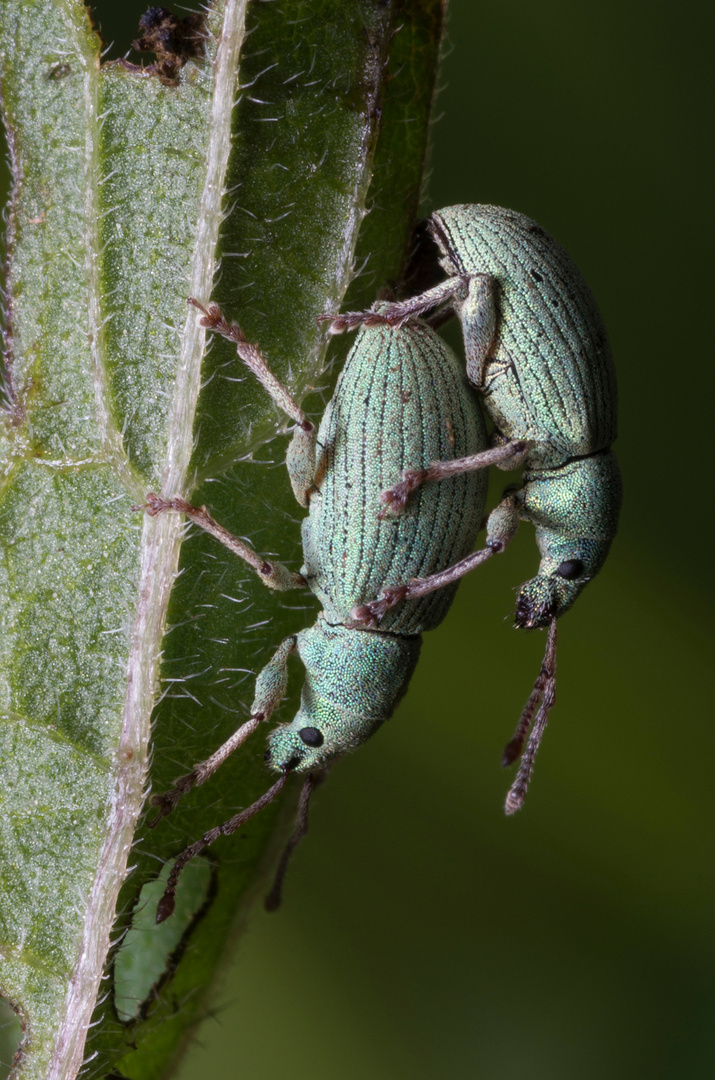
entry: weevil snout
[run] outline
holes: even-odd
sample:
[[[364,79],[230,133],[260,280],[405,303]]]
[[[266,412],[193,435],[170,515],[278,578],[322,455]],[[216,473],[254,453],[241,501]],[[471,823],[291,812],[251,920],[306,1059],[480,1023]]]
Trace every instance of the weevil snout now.
[[[537,576],[522,586],[517,598],[515,617],[515,627],[529,629],[543,627],[549,625],[553,617],[559,614],[557,601],[550,579]]]
[[[542,628],[548,626],[554,618],[558,618],[568,610],[590,579],[584,563],[581,559],[569,559],[561,562],[552,573],[538,575],[523,585],[520,590],[517,599],[515,617],[515,625],[520,628]]]
[[[270,769],[277,772],[284,772],[305,771],[303,765],[305,746],[302,746],[295,732],[289,731],[285,728],[278,728],[270,738],[268,747],[264,755],[264,760]]]

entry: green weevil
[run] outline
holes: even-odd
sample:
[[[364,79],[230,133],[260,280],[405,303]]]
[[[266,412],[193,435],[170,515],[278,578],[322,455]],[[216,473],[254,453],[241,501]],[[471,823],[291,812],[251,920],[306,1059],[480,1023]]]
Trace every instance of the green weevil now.
[[[382,492],[383,513],[401,514],[412,492],[431,481],[439,481],[464,470],[525,466],[522,488],[508,491],[487,520],[486,551],[501,553],[513,537],[522,519],[534,524],[541,558],[538,574],[519,588],[515,620],[519,628],[549,627],[545,656],[541,670],[513,737],[504,751],[504,765],[516,761],[532,728],[516,780],[507,798],[506,811],[511,814],[522,806],[539,742],[555,697],[556,620],[570,608],[586,584],[602,567],[616,532],[622,494],[620,471],[610,447],[616,436],[616,385],[612,357],[605,329],[590,289],[566,251],[536,223],[518,212],[487,205],[456,205],[432,214],[430,228],[447,279],[421,295],[368,312],[330,316],[333,333],[363,325],[403,326],[412,318],[438,308],[435,323],[450,311],[460,318],[465,347],[467,374],[494,426],[491,449],[460,461],[435,461],[427,468],[406,471],[400,483]],[[377,625],[391,608],[429,585],[424,582],[384,587],[377,598],[353,614],[364,625]]]
[[[307,805],[311,787],[331,762],[362,744],[389,718],[405,692],[418,660],[422,632],[436,627],[447,614],[457,585],[453,581],[386,614],[378,629],[357,628],[350,614],[390,580],[437,575],[456,560],[480,562],[484,555],[473,550],[484,512],[486,474],[471,472],[425,489],[401,518],[389,520],[379,514],[381,491],[396,481],[407,466],[423,468],[436,459],[462,458],[483,451],[487,444],[481,409],[456,356],[426,324],[414,320],[397,332],[384,326],[362,329],[349,355],[318,431],[270,371],[256,346],[249,344],[238,327],[227,322],[215,304],[206,309],[192,301],[203,313],[201,325],[234,341],[240,357],[296,426],[286,460],[297,502],[310,510],[302,525],[304,564],[299,575],[265,558],[221,527],[207,512],[178,498],[164,499],[149,493],[145,509],[153,515],[166,511],[182,512],[246,561],[268,587],[279,590],[308,586],[323,605],[315,625],[286,638],[258,676],[250,718],[212,756],[177,781],[173,789],[151,800],[160,808],[154,824],[173,808],[183,793],[206,781],[225,759],[274,712],[287,690],[289,655],[296,654],[306,668],[300,707],[292,723],[278,726],[269,737],[267,763],[281,778],[254,804],[205,835],[178,856],[157,913],[160,922],[172,913],[177,880],[184,865],[221,835],[229,835],[275,797],[293,771],[307,774],[295,828],[267,906],[276,907],[288,857],[307,826]]]

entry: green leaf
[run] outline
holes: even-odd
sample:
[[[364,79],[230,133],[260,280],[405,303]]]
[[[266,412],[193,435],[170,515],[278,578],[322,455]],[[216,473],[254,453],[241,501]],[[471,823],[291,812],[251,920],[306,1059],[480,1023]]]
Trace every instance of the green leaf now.
[[[223,525],[299,568],[299,519],[282,464],[284,422],[225,342],[215,342],[204,358],[204,332],[186,298],[216,299],[262,348],[279,378],[319,413],[346,344],[338,342],[326,374],[327,333],[315,323],[318,313],[371,302],[379,285],[399,284],[416,218],[443,16],[443,0],[284,0],[278,4],[229,0],[210,7],[194,54],[143,72],[121,62],[100,65],[100,43],[81,0],[5,0],[0,28],[0,81],[13,170],[6,283],[6,408],[0,428],[0,588],[3,595],[0,688],[2,867],[0,871],[0,989],[22,1016],[24,1035],[14,1077],[74,1078],[88,1054],[87,1076],[160,1077],[204,1009],[203,994],[274,859],[298,793],[290,790],[235,837],[220,841],[184,877],[174,921],[156,928],[157,875],[186,844],[256,798],[270,784],[258,736],[152,831],[140,814],[148,785],[158,792],[218,746],[248,714],[254,674],[286,634],[312,622],[316,605],[308,594],[270,595],[246,568],[206,536],[187,534],[177,514],[150,519],[131,510],[153,489],[207,503]],[[284,717],[299,691],[297,673]]]

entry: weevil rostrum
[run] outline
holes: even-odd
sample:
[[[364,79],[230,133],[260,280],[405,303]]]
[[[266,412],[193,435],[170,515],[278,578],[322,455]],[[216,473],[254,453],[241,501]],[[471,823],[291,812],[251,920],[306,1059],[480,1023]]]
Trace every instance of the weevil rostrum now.
[[[430,226],[447,279],[423,294],[370,311],[331,317],[333,333],[363,325],[406,326],[412,318],[438,308],[435,322],[451,311],[459,317],[465,346],[467,374],[494,426],[491,449],[462,460],[433,461],[428,468],[407,470],[399,483],[382,492],[383,514],[400,515],[416,490],[461,472],[496,465],[507,470],[524,465],[522,488],[508,492],[488,517],[485,554],[503,552],[523,519],[534,524],[541,559],[537,575],[521,586],[517,597],[515,623],[520,628],[548,627],[547,646],[541,670],[504,757],[504,765],[517,760],[531,731],[516,780],[507,797],[506,810],[511,814],[522,805],[539,742],[555,697],[556,622],[603,565],[616,532],[622,494],[619,466],[610,448],[616,436],[617,408],[615,374],[607,336],[591,291],[566,251],[536,223],[518,212],[487,205],[456,205],[432,214]],[[430,585],[424,581],[387,583],[377,598],[354,614],[363,626],[377,626],[392,608]],[[434,581],[435,588],[449,575],[445,570]],[[470,567],[454,566],[453,574],[465,573]]]
[[[288,856],[306,830],[309,792],[331,762],[362,744],[389,718],[405,692],[418,660],[422,633],[437,626],[448,612],[458,583],[451,573],[438,590],[433,584],[452,563],[479,565],[485,553],[473,550],[484,512],[486,473],[466,471],[441,484],[426,486],[398,519],[380,513],[380,494],[408,468],[426,468],[432,461],[458,459],[485,452],[486,432],[478,400],[464,376],[463,364],[429,326],[414,319],[397,331],[386,325],[361,329],[317,430],[269,369],[256,346],[249,344],[238,327],[227,322],[216,305],[205,308],[192,301],[203,312],[202,325],[234,341],[239,355],[295,426],[286,459],[295,497],[309,512],[302,525],[304,565],[298,575],[279,563],[263,559],[245,543],[230,535],[207,512],[178,498],[164,499],[150,493],[145,509],[153,515],[167,511],[182,512],[245,560],[269,587],[280,591],[308,586],[323,605],[314,625],[286,638],[257,677],[250,718],[207,760],[197,765],[169,791],[151,799],[159,809],[155,822],[171,811],[183,793],[206,780],[276,709],[288,688],[287,658],[295,653],[306,668],[300,707],[292,722],[277,727],[268,739],[267,763],[280,777],[259,800],[184,850],[175,862],[156,917],[160,922],[172,913],[178,877],[186,863],[221,836],[234,832],[279,793],[291,772],[306,774],[294,833],[285,853],[267,906],[276,907]],[[357,626],[353,614],[389,581],[407,581],[428,578],[430,586],[368,628]]]

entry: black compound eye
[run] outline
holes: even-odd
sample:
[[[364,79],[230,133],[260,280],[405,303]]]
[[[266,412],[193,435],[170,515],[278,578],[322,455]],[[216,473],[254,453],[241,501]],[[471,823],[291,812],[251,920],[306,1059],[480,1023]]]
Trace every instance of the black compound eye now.
[[[314,727],[305,727],[298,732],[300,738],[307,746],[315,748],[322,746],[324,741],[324,737],[321,731]]]
[[[581,560],[575,559],[573,560],[566,560],[561,563],[556,570],[556,574],[567,580],[573,580],[582,576],[584,572],[584,565]]]

